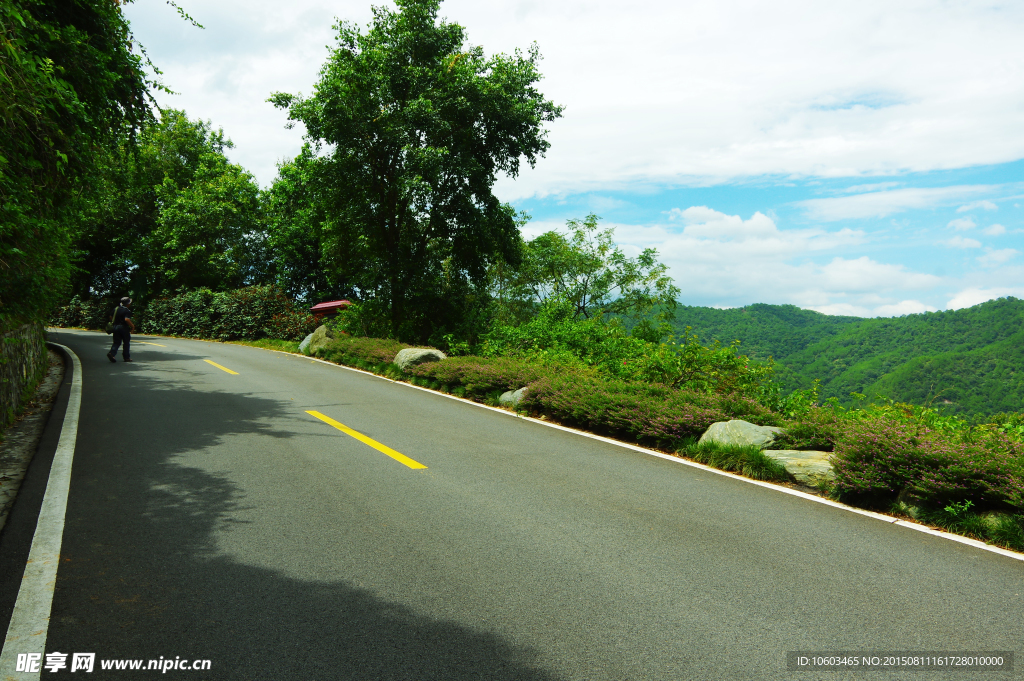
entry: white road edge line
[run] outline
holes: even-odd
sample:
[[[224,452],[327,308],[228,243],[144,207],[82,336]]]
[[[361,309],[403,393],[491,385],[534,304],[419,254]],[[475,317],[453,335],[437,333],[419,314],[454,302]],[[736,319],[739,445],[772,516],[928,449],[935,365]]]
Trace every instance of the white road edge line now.
[[[64,350],[73,361],[73,375],[69,399],[57,447],[55,452],[28,559],[0,658],[0,673],[5,681],[40,679],[40,672],[15,672],[17,655],[23,653],[39,653],[43,664],[48,627],[60,554],[81,403],[82,385],[82,368],[79,358],[69,347],[55,343],[47,343]]]
[[[815,495],[766,482],[756,480],[639,446],[512,412],[430,389],[391,379],[366,371],[301,354],[267,348],[256,348],[292,357],[321,363],[330,366],[367,375],[375,378],[465,403],[515,418],[585,437],[726,477],[774,491],[786,494],[904,528],[910,529],[1024,562],[1024,554],[993,546],[977,540],[931,528],[924,525],[861,509]],[[181,339],[214,342],[202,339]]]

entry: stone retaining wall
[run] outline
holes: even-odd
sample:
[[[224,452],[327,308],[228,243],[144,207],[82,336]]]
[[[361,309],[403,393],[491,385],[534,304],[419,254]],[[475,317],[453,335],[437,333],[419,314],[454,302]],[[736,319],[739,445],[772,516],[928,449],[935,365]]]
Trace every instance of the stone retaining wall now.
[[[23,399],[31,394],[47,369],[47,359],[44,328],[39,324],[26,324],[16,330],[0,335],[0,430],[4,429],[12,422]]]

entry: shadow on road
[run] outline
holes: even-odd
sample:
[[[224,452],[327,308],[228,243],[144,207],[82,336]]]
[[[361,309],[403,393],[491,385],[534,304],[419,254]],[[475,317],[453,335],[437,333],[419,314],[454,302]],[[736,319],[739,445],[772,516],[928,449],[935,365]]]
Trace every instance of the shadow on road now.
[[[304,582],[267,569],[239,563],[217,551],[214,536],[228,530],[248,505],[243,490],[226,476],[177,463],[177,455],[214,446],[229,436],[245,433],[288,439],[299,434],[271,426],[295,416],[278,401],[259,396],[199,389],[185,381],[188,369],[142,371],[143,363],[111,379],[102,369],[110,364],[88,344],[77,340],[86,380],[80,432],[47,651],[97,652],[97,659],[181,657],[212,660],[210,672],[176,672],[189,678],[290,680],[335,679],[516,679],[545,681],[557,678],[536,664],[536,653],[492,634],[429,617],[345,582]],[[147,362],[187,360],[184,354],[147,352]]]

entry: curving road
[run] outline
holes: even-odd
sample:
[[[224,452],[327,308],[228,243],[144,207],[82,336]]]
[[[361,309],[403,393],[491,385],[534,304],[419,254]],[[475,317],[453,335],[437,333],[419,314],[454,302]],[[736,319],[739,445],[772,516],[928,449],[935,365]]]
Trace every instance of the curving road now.
[[[107,363],[105,334],[60,331],[50,337],[76,351],[83,364],[83,402],[61,554],[46,651],[90,651],[105,659],[209,659],[210,671],[129,672],[99,671],[85,678],[151,678],[304,680],[433,679],[702,679],[937,678],[913,672],[787,672],[786,651],[1020,651],[1024,618],[1024,563],[1019,561],[349,370],[279,353],[218,343],[137,336],[133,341],[135,364]],[[17,548],[17,528],[0,545],[8,558]],[[1022,678],[1017,672],[981,674],[981,679]],[[66,671],[41,677],[81,676]]]

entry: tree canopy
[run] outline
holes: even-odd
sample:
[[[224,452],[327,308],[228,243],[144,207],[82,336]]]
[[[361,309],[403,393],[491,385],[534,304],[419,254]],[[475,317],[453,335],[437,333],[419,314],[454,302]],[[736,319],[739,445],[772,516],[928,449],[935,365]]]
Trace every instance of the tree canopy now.
[[[366,34],[347,22],[336,24],[337,41],[310,98],[277,92],[269,100],[288,111],[290,120],[302,122],[315,149],[325,154],[321,171],[314,176],[328,214],[323,224],[338,249],[333,265],[360,291],[366,309],[378,312],[394,336],[424,339],[438,332],[440,305],[471,294],[485,284],[488,266],[496,257],[517,265],[520,258],[516,212],[491,192],[498,174],[517,176],[523,159],[532,166],[549,147],[543,124],[559,118],[562,110],[537,91],[539,52],[535,45],[524,54],[485,56],[481,47],[467,45],[464,28],[437,18],[439,0],[397,0],[398,12],[378,6]]]
[[[0,304],[0,327],[45,318],[51,306],[63,295],[70,272],[68,225],[78,221],[81,197],[89,191],[97,155],[121,137],[130,139],[150,115],[148,88],[156,84],[147,79],[143,57],[132,49],[132,35],[118,3],[107,0],[6,0],[0,4],[0,25],[3,31],[3,55],[0,59]]]
[[[160,120],[142,126],[135,145],[127,140],[101,156],[100,183],[91,195],[90,213],[75,238],[78,267],[74,280],[75,291],[115,295],[120,291],[138,296],[165,295],[180,289],[210,288],[216,291],[269,280],[271,275],[264,241],[259,188],[251,174],[227,159],[224,152],[233,146],[222,130],[214,130],[209,122],[191,120],[182,110],[162,110]]]

